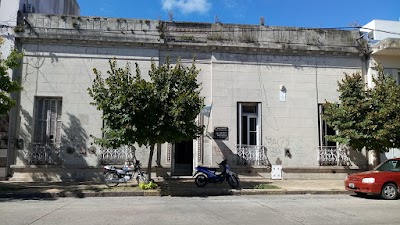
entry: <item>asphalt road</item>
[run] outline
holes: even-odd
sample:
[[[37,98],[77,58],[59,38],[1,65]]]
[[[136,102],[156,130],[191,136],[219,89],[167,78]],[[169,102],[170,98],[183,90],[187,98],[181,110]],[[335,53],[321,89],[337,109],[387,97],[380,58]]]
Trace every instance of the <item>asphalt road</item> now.
[[[198,225],[211,224],[216,225],[233,224],[247,225],[258,224],[262,225],[267,224],[289,225],[310,224],[322,225],[335,224],[355,224],[366,225],[373,224],[386,225],[391,224],[396,225],[400,224],[400,200],[392,201],[387,201],[376,198],[362,198],[346,195],[267,195],[265,196],[246,196],[196,197],[143,197],[79,198],[62,198],[54,200],[22,200],[0,199],[0,224],[8,225],[21,224],[55,225],[112,224],[118,225],[131,224],[162,225],[167,224],[176,225],[183,224]]]

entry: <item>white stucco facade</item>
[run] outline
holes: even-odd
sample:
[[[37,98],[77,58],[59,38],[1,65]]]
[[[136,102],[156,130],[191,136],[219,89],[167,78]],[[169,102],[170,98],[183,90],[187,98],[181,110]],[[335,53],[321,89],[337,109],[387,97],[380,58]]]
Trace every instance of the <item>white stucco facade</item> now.
[[[15,43],[15,31],[21,29],[17,26],[18,20],[22,21],[21,13],[27,12],[34,13],[60,14],[75,15],[79,15],[80,11],[79,6],[76,0],[0,0],[0,37],[4,43],[0,47],[1,58],[6,58],[8,57],[12,49],[16,48]],[[0,179],[6,179],[10,163],[9,158],[12,157],[4,146],[0,146]],[[1,137],[3,140],[3,133],[7,133],[8,129],[1,127]],[[8,137],[6,142],[10,141],[10,145],[14,145],[14,141],[12,137]],[[13,77],[13,71],[9,69],[8,74]],[[14,127],[10,127],[10,131],[14,129]],[[2,119],[7,120],[7,116]]]
[[[209,36],[202,37],[195,29],[216,29],[211,24],[163,24],[170,27],[161,32],[159,21],[130,20],[102,19],[83,17],[79,19],[40,15],[29,15],[36,32],[43,32],[42,26],[46,26],[46,21],[38,23],[34,18],[47,18],[51,23],[60,26],[74,26],[80,34],[76,36],[72,33],[48,33],[38,38],[27,32],[19,34],[21,49],[25,54],[21,77],[24,88],[20,96],[15,137],[24,144],[15,149],[15,162],[12,167],[16,177],[25,171],[44,179],[43,168],[47,168],[47,176],[59,179],[101,179],[89,169],[101,166],[102,148],[93,144],[92,135],[100,138],[102,124],[101,113],[95,107],[90,105],[91,99],[87,91],[94,77],[92,69],[96,68],[104,74],[108,69],[108,60],[115,57],[122,67],[127,62],[139,64],[143,75],[147,74],[152,59],[155,63],[162,63],[167,55],[174,61],[179,56],[184,64],[189,64],[196,55],[196,67],[201,70],[198,79],[202,84],[202,94],[205,98],[205,105],[211,106],[210,114],[198,119],[206,128],[202,137],[193,141],[192,167],[199,165],[214,166],[225,157],[233,167],[242,172],[256,170],[267,173],[271,164],[281,164],[286,171],[304,170],[317,171],[328,167],[321,167],[319,160],[320,136],[319,105],[326,101],[338,101],[337,81],[342,79],[345,73],[351,74],[361,70],[363,61],[354,41],[358,34],[350,31],[306,31],[289,28],[277,28],[272,33],[266,28],[256,26],[245,29],[260,29],[256,34],[257,42],[247,37],[245,41],[221,41]],[[61,111],[53,111],[60,123],[60,148],[61,162],[56,165],[46,166],[32,164],[31,155],[37,123],[37,103],[43,99],[59,102]],[[178,171],[174,145],[162,144],[154,158],[157,174]],[[255,154],[255,165],[237,163],[246,155],[238,155],[244,145],[248,154]],[[136,158],[143,162],[148,161],[148,149],[136,147]],[[228,128],[228,136],[223,139],[214,138],[215,128]],[[352,166],[363,165],[362,158],[352,158]],[[172,32],[181,32],[185,31],[183,39]],[[115,32],[99,34],[102,29]],[[236,32],[231,38],[244,35]],[[341,170],[341,165],[329,169]],[[57,32],[72,32],[67,30],[57,30]],[[98,34],[95,38],[91,32]],[[266,152],[261,156],[260,151]]]

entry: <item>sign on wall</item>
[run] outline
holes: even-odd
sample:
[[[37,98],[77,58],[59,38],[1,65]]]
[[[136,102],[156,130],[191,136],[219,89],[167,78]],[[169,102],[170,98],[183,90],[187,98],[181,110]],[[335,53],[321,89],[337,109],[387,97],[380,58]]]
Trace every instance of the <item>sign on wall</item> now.
[[[214,139],[224,139],[228,138],[229,132],[229,131],[228,127],[218,127],[214,128]]]

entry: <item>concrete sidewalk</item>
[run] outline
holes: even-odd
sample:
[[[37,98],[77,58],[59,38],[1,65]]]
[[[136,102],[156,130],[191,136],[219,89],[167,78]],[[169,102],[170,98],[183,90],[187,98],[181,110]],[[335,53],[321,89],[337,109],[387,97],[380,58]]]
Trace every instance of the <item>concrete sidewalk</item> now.
[[[207,196],[230,195],[245,195],[284,194],[350,194],[344,188],[344,184],[343,180],[286,180],[254,179],[242,178],[240,187],[236,189],[231,189],[227,183],[219,184],[208,184],[204,187],[200,188],[195,185],[193,179],[169,179],[157,181],[159,187],[154,190],[143,190],[138,187],[136,183],[123,183],[113,188],[109,188],[105,185],[101,183],[85,182],[80,183],[68,182],[47,182],[18,182],[0,181],[0,198],[20,198],[24,199],[39,198],[79,197],[77,198],[93,197],[130,196]],[[261,186],[265,189],[256,189]]]

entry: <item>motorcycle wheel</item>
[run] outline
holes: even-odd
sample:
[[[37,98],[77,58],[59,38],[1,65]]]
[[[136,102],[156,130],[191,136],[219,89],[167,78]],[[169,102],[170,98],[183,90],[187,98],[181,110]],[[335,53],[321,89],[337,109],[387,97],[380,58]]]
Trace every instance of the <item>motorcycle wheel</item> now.
[[[200,175],[196,176],[195,181],[196,186],[200,187],[204,187],[207,183],[208,182],[208,178],[203,174],[198,174]]]
[[[228,180],[228,184],[233,188],[237,188],[239,186],[239,182],[238,178],[234,175],[230,175],[232,176],[229,176],[227,180]]]
[[[107,174],[106,172],[105,178],[105,182],[106,186],[110,188],[113,187],[117,186],[119,183],[111,181],[113,180],[117,180],[119,179],[117,174],[116,173],[112,173],[108,172]]]

